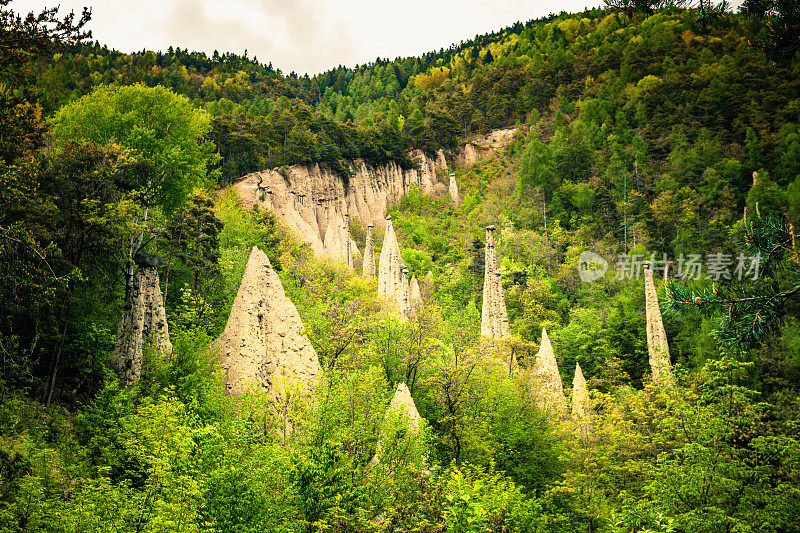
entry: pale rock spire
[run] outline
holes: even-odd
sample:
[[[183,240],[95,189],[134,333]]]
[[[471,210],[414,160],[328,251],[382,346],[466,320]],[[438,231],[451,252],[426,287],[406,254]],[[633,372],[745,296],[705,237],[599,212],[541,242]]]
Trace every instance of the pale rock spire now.
[[[328,219],[323,240],[324,247],[326,254],[333,258],[347,260],[347,256],[346,242],[343,235],[343,222],[340,216],[334,212]]]
[[[563,385],[552,345],[545,328],[543,328],[540,348],[537,354],[533,369],[534,384],[545,408],[552,410],[559,416],[567,416],[567,401],[564,394]]]
[[[591,415],[591,403],[585,379],[580,366],[576,361],[575,375],[573,381],[572,404],[572,417],[577,420],[582,420]]]
[[[452,203],[458,204],[460,200],[459,192],[458,187],[454,173],[449,173],[449,192]]]
[[[344,215],[343,233],[345,240],[345,247],[346,263],[350,268],[354,268],[355,264],[355,258],[358,252],[352,241],[349,229],[349,212]]]
[[[314,388],[322,373],[318,357],[307,336],[297,309],[285,294],[283,287],[266,254],[257,247],[253,247],[224,331],[212,344],[221,351],[221,363],[227,374],[227,392],[237,395],[252,387],[266,392],[273,398],[282,394],[286,387],[296,383],[307,389]]]
[[[485,261],[485,272],[481,320],[481,336],[490,339],[500,339],[510,335],[510,331],[507,310],[499,271],[497,267],[497,261],[495,245],[495,225],[486,226]]]
[[[405,265],[401,265],[401,287],[402,287],[400,295],[398,299],[403,314],[406,318],[410,318],[412,314],[412,306],[410,296],[410,281],[408,277],[409,272]]]
[[[418,304],[422,302],[422,298],[420,286],[418,281],[415,275],[412,276],[410,283],[410,298],[412,306]]]
[[[374,278],[376,265],[375,264],[374,239],[374,224],[370,223],[367,228],[367,232],[362,269],[362,275],[366,278]]]
[[[651,368],[653,382],[660,385],[674,387],[675,383],[671,368],[668,343],[659,306],[658,297],[653,278],[652,266],[647,261],[644,265],[645,281],[646,324],[649,361]]]
[[[157,268],[161,261],[159,255],[137,254],[134,258],[138,268],[134,276],[133,283],[125,304],[125,310],[119,324],[114,348],[111,357],[114,368],[125,384],[132,384],[141,378],[143,354],[146,346],[150,345],[162,354],[170,354],[172,350]]]
[[[424,422],[417,409],[408,387],[404,382],[397,385],[396,391],[390,403],[385,416],[388,419],[392,417],[399,417],[405,422],[407,433],[413,435],[418,435],[423,428]],[[380,458],[384,436],[382,435],[377,444],[376,451],[370,463],[374,465],[380,462]]]
[[[404,284],[402,271],[403,263],[400,250],[390,216],[387,219],[385,235],[378,266],[378,293],[384,296],[397,313],[403,316],[406,309],[403,305],[403,296],[407,289],[407,282]]]

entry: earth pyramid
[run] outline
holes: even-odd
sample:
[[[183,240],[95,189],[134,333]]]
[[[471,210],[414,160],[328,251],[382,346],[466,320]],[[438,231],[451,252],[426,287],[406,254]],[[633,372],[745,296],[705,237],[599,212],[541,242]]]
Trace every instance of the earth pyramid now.
[[[317,355],[304,331],[302,322],[295,306],[286,296],[283,287],[266,254],[257,247],[253,247],[226,326],[222,334],[213,343],[220,349],[222,366],[227,370],[227,388],[230,393],[240,394],[249,387],[257,387],[274,397],[281,393],[286,386],[294,382],[308,388],[313,387],[322,374]]]
[[[652,266],[648,261],[644,266],[645,282],[646,324],[648,350],[653,382],[660,385],[674,387],[674,379],[671,368],[668,343],[659,306],[658,297],[653,278]]]
[[[508,317],[500,275],[497,265],[497,261],[495,245],[495,225],[488,225],[486,229],[485,256],[485,274],[483,290],[483,299],[481,317],[481,336],[490,339],[500,339],[510,335],[510,331]]]
[[[567,403],[560,374],[552,345],[545,328],[543,328],[540,348],[537,354],[533,368],[534,383],[537,388],[543,407],[550,409],[560,416],[567,416]]]
[[[388,215],[385,235],[378,266],[378,292],[385,297],[394,311],[403,315],[405,311],[404,296],[407,292],[407,287],[403,280],[403,263],[400,250],[390,216]]]
[[[365,247],[363,260],[362,271],[363,277],[368,278],[374,278],[376,265],[375,264],[374,239],[374,224],[370,223],[367,228]]]
[[[458,204],[460,200],[459,192],[457,184],[454,173],[449,173],[449,192],[452,203]]]
[[[349,232],[349,214],[339,215],[338,211],[331,209],[326,209],[325,212],[329,211],[333,211],[332,215],[320,218],[327,218],[323,241],[324,253],[336,259],[341,259],[352,268],[355,264],[358,253],[358,249]]]
[[[119,323],[114,348],[111,355],[114,368],[123,381],[128,385],[140,380],[145,346],[150,345],[161,353],[170,353],[172,350],[157,268],[162,261],[158,255],[138,254],[133,258],[138,268],[134,276],[132,287],[126,299],[125,310]]]
[[[418,281],[415,275],[412,275],[410,282],[410,297],[411,305],[414,306],[419,304],[422,302],[422,298],[420,286]]]
[[[346,258],[346,263],[351,268],[355,268],[356,258],[358,252],[357,248],[350,234],[350,218],[349,214],[345,214],[344,219],[343,234],[345,238]]]
[[[386,417],[395,416],[401,417],[405,422],[407,433],[414,435],[421,431],[423,424],[423,420],[416,407],[408,386],[402,382],[397,385],[396,390],[387,410]],[[379,440],[376,447],[376,452],[371,461],[371,464],[376,464],[380,462],[380,457],[382,450],[382,441],[384,440],[383,435]]]
[[[412,304],[410,294],[410,281],[408,276],[409,272],[405,265],[401,265],[401,272],[402,294],[399,299],[402,316],[409,318],[412,316]]]
[[[577,420],[581,420],[591,415],[591,401],[589,396],[585,378],[579,363],[576,363],[575,375],[573,381],[572,404],[572,417]]]

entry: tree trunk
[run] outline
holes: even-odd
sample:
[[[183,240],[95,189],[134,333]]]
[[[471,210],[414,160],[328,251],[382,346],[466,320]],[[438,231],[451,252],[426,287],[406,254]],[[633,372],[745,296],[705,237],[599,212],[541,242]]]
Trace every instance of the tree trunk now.
[[[70,281],[70,287],[67,298],[66,309],[64,315],[59,341],[53,361],[47,387],[46,388],[45,404],[48,408],[51,404],[57,376],[58,368],[68,328],[73,299],[74,287],[74,283]]]

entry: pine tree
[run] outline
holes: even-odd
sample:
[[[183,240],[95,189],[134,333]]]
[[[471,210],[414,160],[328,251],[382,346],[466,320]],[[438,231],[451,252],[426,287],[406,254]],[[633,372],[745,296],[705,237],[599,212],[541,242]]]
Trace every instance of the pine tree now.
[[[740,9],[757,24],[762,26],[765,31],[757,31],[762,28],[757,27],[752,29],[752,35],[747,39],[752,45],[762,49],[769,58],[777,63],[788,64],[792,62],[800,48],[800,4],[792,0],[746,0]]]
[[[721,346],[741,351],[759,345],[768,333],[780,326],[784,317],[796,314],[800,291],[800,257],[793,225],[782,218],[766,215],[762,216],[757,204],[754,215],[745,210],[742,238],[743,252],[734,258],[729,282],[723,284],[713,283],[710,288],[689,288],[670,279],[666,286],[667,301],[663,304],[667,312],[684,312],[692,308],[699,309],[706,314],[720,316],[715,338]]]

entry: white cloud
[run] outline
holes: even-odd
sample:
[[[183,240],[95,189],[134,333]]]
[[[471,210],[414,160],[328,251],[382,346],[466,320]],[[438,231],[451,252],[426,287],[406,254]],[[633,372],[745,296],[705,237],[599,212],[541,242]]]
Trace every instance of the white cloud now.
[[[563,10],[574,12],[601,5],[603,0],[459,0],[411,0],[388,2],[371,0],[13,0],[9,7],[18,11],[40,10],[57,2],[61,3],[62,11],[80,11],[85,4],[92,7],[93,19],[90,25],[96,40],[123,51],[137,51],[142,49],[163,50],[173,46],[210,53],[214,50],[248,54],[287,72],[316,73],[341,64],[351,66],[383,57],[418,55],[513,24]]]
[[[257,56],[261,62],[271,62],[285,71],[314,72],[356,55],[360,48],[340,22],[333,20],[327,23],[324,12],[318,4],[307,0],[288,2],[277,0],[240,0],[224,2],[207,2],[201,5],[191,0],[173,0],[165,17],[154,29],[159,35],[160,40],[184,48],[204,50],[209,53],[214,50],[241,53],[247,50],[250,57]]]

